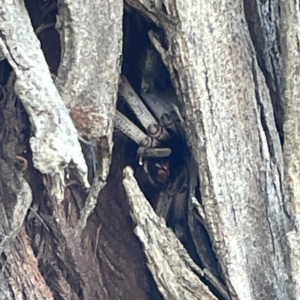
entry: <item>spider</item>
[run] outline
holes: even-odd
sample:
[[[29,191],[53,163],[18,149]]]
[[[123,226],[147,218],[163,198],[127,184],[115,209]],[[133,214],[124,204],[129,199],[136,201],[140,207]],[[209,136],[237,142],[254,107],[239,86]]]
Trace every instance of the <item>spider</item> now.
[[[151,36],[155,36],[166,49],[167,47],[163,32],[152,23],[137,14],[134,10],[128,9],[124,17],[124,37],[122,67],[122,74],[119,81],[119,96],[115,118],[115,128],[124,133],[127,138],[125,143],[120,140],[125,164],[131,165],[135,170],[135,176],[142,191],[158,215],[165,218],[167,225],[175,231],[179,224],[187,224],[187,204],[189,181],[188,169],[190,160],[190,153],[186,142],[185,133],[183,129],[183,119],[180,113],[181,109],[181,104],[178,100],[168,71],[159,52],[152,43]]]
[[[158,214],[166,219],[168,225],[172,227],[176,231],[177,225],[185,222],[187,201],[186,200],[187,186],[186,165],[189,154],[181,124],[182,119],[177,108],[173,103],[175,101],[163,101],[162,96],[167,97],[171,95],[161,94],[163,93],[153,94],[153,88],[149,94],[145,88],[145,83],[142,84],[142,100],[134,90],[124,75],[122,75],[119,84],[119,95],[126,103],[135,116],[135,122],[131,120],[118,110],[116,111],[115,120],[115,127],[121,131],[128,137],[138,145],[136,156],[137,163],[136,176],[143,179],[137,178],[142,190]],[[144,129],[141,129],[134,123],[140,123]]]
[[[127,9],[124,18],[124,37],[122,67],[122,74],[119,83],[119,96],[115,121],[115,128],[124,133],[127,137],[126,141],[119,139],[123,151],[116,151],[121,154],[122,163],[131,165],[135,170],[135,176],[142,191],[152,206],[158,216],[164,218],[168,227],[172,229],[191,257],[198,265],[207,269],[217,278],[219,278],[218,264],[213,252],[209,236],[206,230],[205,223],[198,209],[201,200],[200,189],[200,181],[192,151],[188,148],[184,127],[184,120],[181,115],[182,107],[176,96],[169,71],[164,63],[167,61],[153,42],[153,35],[163,49],[170,49],[164,36],[164,32],[131,9]],[[117,130],[114,136],[117,137]]]
[[[177,135],[176,131],[179,127],[181,117],[175,107],[166,102],[160,102],[154,95],[143,93],[143,99],[145,103],[141,100],[128,81],[122,74],[119,84],[119,94],[125,101],[143,127],[144,131],[127,118],[126,116],[117,110],[115,117],[115,127],[121,131],[138,145],[137,153],[139,164],[144,167],[144,171],[149,175],[149,180],[154,184],[167,182],[174,177],[170,172],[173,164],[182,160],[183,151],[182,144],[183,139]],[[149,109],[154,113],[155,117],[150,113]]]

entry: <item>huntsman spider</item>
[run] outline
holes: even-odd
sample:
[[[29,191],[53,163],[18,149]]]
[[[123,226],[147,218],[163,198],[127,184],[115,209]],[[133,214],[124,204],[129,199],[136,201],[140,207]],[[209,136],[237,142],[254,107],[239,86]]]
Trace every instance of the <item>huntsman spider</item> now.
[[[143,166],[145,171],[149,175],[149,179],[153,184],[158,183],[164,184],[174,177],[170,172],[176,163],[181,163],[183,151],[179,136],[183,132],[178,132],[180,116],[177,107],[166,101],[159,101],[158,96],[145,92],[142,93],[143,100],[140,98],[131,86],[126,77],[122,75],[119,84],[119,95],[128,105],[143,127],[144,130],[141,129],[131,121],[123,114],[117,110],[115,117],[115,127],[121,131],[139,146],[137,153],[139,164]]]

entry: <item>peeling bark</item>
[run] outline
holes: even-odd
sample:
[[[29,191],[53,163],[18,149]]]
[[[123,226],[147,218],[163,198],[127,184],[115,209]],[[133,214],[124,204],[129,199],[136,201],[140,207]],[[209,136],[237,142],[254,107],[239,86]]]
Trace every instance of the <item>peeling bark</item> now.
[[[147,264],[154,277],[160,291],[165,299],[217,299],[213,295],[198,277],[204,277],[204,273],[191,259],[182,245],[171,230],[166,227],[164,219],[159,218],[152,209],[149,203],[140,191],[138,186],[133,176],[133,171],[128,168],[124,172],[125,177],[123,181],[127,194],[131,208],[131,216],[136,224],[135,233],[141,241],[148,261]]]
[[[37,39],[34,33],[26,10],[24,4],[17,2],[13,5],[8,3],[4,3],[1,8],[1,49],[6,58],[16,73],[15,91],[20,97],[25,108],[29,115],[34,135],[30,141],[33,154],[33,162],[35,167],[42,173],[51,176],[53,183],[51,189],[53,194],[59,200],[63,198],[64,182],[64,169],[71,164],[75,164],[79,177],[88,188],[87,175],[87,168],[77,138],[77,133],[68,112],[57,91],[51,78],[49,70]],[[22,26],[18,26],[21,22]]]
[[[59,9],[56,27],[59,32],[61,37],[62,57],[56,80],[56,84],[62,98],[70,109],[70,113],[77,129],[79,133],[89,139],[107,136],[109,148],[111,153],[112,145],[113,119],[117,97],[118,83],[120,71],[120,62],[122,46],[121,40],[122,36],[122,20],[123,8],[122,1],[96,1],[87,5],[78,2],[70,1],[59,1],[58,6]]]

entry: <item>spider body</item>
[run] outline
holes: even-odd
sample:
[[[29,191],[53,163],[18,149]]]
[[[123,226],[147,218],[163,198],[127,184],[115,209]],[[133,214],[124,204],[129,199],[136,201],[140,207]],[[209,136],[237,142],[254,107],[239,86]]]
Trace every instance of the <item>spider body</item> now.
[[[181,116],[177,115],[176,109],[162,97],[165,93],[153,94],[144,91],[144,97],[137,94],[130,85],[129,81],[122,75],[121,82],[122,87],[119,90],[120,101],[124,104],[118,104],[118,116],[115,120],[115,127],[124,133],[128,138],[123,153],[128,155],[126,159],[129,164],[135,169],[135,174],[141,189],[152,205],[156,209],[161,206],[158,202],[168,198],[170,203],[165,207],[162,215],[167,219],[171,219],[170,223],[175,224],[179,218],[181,223],[185,216],[185,203],[183,202],[182,189],[185,185],[186,176],[182,176],[187,168],[189,157],[189,152],[180,120],[182,120]],[[174,194],[180,194],[180,206],[176,201]],[[174,215],[176,220],[172,220]],[[127,100],[131,97],[135,98]]]

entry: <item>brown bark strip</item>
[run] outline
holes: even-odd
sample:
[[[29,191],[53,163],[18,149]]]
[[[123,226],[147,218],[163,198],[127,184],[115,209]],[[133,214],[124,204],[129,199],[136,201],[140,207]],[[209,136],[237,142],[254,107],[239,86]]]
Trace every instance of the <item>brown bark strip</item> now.
[[[56,84],[62,98],[69,108],[72,119],[80,135],[89,140],[95,140],[91,147],[93,152],[101,152],[97,159],[92,157],[92,166],[98,165],[99,170],[93,170],[94,176],[91,189],[85,204],[76,232],[79,233],[84,227],[89,216],[95,208],[97,196],[106,183],[110,165],[113,144],[112,139],[114,124],[114,119],[120,71],[120,60],[122,48],[122,28],[123,2],[111,0],[103,1],[93,1],[88,4],[74,1],[62,0],[59,4],[59,10],[56,27],[60,33],[62,53]]]
[[[157,216],[140,190],[131,170],[128,166],[124,171],[125,177],[123,181],[131,208],[131,216],[136,226],[135,233],[141,241],[148,261],[147,263],[160,291],[166,299],[174,300],[181,299],[216,299],[204,284],[199,280],[199,276],[203,277],[203,273],[201,269],[195,265],[173,232],[165,226],[165,220]]]
[[[59,13],[57,17],[57,28],[61,36],[62,57],[56,81],[61,96],[70,110],[71,115],[76,127],[79,131],[81,135],[89,139],[103,137],[107,137],[110,155],[112,147],[113,118],[115,111],[115,106],[117,98],[118,84],[120,72],[120,60],[122,48],[122,30],[123,2],[110,0],[89,2],[89,5],[68,0],[64,0],[59,3]]]
[[[9,278],[10,287],[14,295],[14,299],[22,299],[25,295],[26,299],[39,300],[37,299],[46,300],[53,300],[54,298],[44,279],[40,273],[37,260],[28,242],[28,238],[23,227],[16,239],[12,242],[10,246],[5,248],[4,252],[7,258],[4,274]]]

